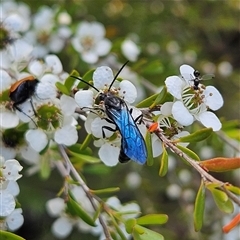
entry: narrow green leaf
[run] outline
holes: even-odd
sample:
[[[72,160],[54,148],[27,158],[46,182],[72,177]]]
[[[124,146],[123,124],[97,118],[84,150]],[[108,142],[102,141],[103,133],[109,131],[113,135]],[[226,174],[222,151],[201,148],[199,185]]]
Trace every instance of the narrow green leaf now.
[[[198,142],[204,140],[209,137],[212,133],[213,132],[212,128],[204,128],[189,135],[182,137],[177,140],[177,142]]]
[[[152,108],[161,103],[163,103],[163,101],[166,97],[167,93],[167,89],[165,85],[160,92],[157,96],[157,97],[151,105],[150,108]]]
[[[168,170],[168,154],[164,146],[163,147],[163,154],[162,152],[160,163],[159,176],[163,177],[164,176],[165,176]]]
[[[155,93],[157,94],[152,95],[149,97],[145,99],[136,105],[137,108],[149,107],[152,103],[153,105],[153,103],[159,94],[160,93]]]
[[[199,231],[202,227],[203,223],[204,212],[205,206],[205,189],[204,182],[202,181],[200,186],[195,200],[194,213],[194,223],[195,231]]]
[[[147,150],[147,156],[148,154],[147,160],[147,164],[148,166],[152,166],[154,162],[153,154],[152,145],[152,140],[151,133],[148,131],[147,131],[145,139]]]
[[[42,178],[44,179],[48,179],[50,175],[51,171],[51,167],[49,166],[51,166],[50,162],[50,158],[46,157],[46,155],[42,156],[41,155],[40,162],[40,173]]]
[[[74,76],[78,77],[81,75],[77,72],[79,71],[73,70],[72,71],[69,75],[67,79],[66,79],[64,84],[68,91],[71,92],[72,87],[73,87],[76,80],[76,79],[70,76]]]
[[[118,192],[120,189],[119,187],[113,187],[111,188],[101,189],[95,190],[91,190],[91,192],[97,195],[99,194],[112,193]]]
[[[129,219],[125,222],[125,226],[127,233],[131,234],[132,233],[134,228],[136,224],[136,219]]]
[[[136,225],[134,228],[132,235],[133,235],[133,239],[136,240],[164,240],[164,237],[160,234],[156,232],[146,228],[139,225]]]
[[[58,90],[62,93],[66,95],[70,95],[70,91],[68,90],[66,86],[59,82],[55,82],[57,83],[55,84]]]
[[[90,70],[83,75],[83,79],[86,81],[88,81],[92,80],[93,73],[95,70],[96,69],[92,69]]]
[[[1,230],[0,231],[0,239],[3,240],[25,240],[25,239],[13,233]]]
[[[96,226],[94,221],[91,216],[89,216],[87,212],[83,209],[79,203],[77,203],[69,194],[69,198],[67,202],[67,205],[69,213],[73,215],[73,216],[77,216],[79,217],[85,222],[89,225],[92,226]]]
[[[228,197],[226,193],[220,190],[213,188],[209,188],[213,196],[214,200],[216,204],[220,210],[226,213],[232,213],[234,209],[233,203],[232,202]]]
[[[92,140],[92,134],[88,134],[85,139],[80,148],[80,150],[83,150],[87,148],[91,142]]]
[[[78,161],[81,161],[89,163],[99,163],[100,161],[100,159],[93,156],[88,155],[84,154],[77,153],[75,152],[69,151],[70,154],[76,158],[77,158]]]
[[[240,195],[240,188],[229,184],[230,185],[225,185],[224,187],[230,191],[236,194],[236,195]]]
[[[168,216],[165,214],[149,214],[144,216],[143,216],[136,219],[137,220],[137,224],[142,225],[146,225],[159,224],[163,224],[167,222],[168,220]]]
[[[197,154],[192,151],[189,149],[180,145],[177,145],[177,149],[178,148],[183,152],[193,159],[193,160],[200,161],[200,159]],[[183,157],[182,159],[186,162],[186,161]]]

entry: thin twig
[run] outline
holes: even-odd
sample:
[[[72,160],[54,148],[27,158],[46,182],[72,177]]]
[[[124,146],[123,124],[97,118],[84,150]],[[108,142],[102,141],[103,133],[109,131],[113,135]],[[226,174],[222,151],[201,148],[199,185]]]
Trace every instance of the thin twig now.
[[[215,178],[203,169],[199,164],[200,163],[191,158],[186,154],[176,147],[176,145],[169,140],[166,136],[164,136],[163,132],[158,127],[154,133],[158,136],[160,140],[174,152],[178,155],[183,158],[194,168],[200,173],[201,177],[205,179],[207,181],[218,184],[220,189],[224,191],[228,196],[231,199],[237,204],[240,206],[240,199],[238,198],[231,192],[227,189],[225,187],[225,183]],[[151,125],[151,123],[149,123],[145,121],[145,123],[148,129]]]
[[[95,211],[96,209],[97,211],[97,206],[94,200],[94,198],[89,188],[78,173],[71,162],[67,154],[63,145],[58,145],[60,152],[62,156],[66,162],[69,167],[72,174],[74,178],[80,185],[83,189],[92,205]],[[112,239],[107,226],[100,213],[98,217],[99,219],[99,221],[103,228],[104,233],[106,238],[106,240],[110,240]]]

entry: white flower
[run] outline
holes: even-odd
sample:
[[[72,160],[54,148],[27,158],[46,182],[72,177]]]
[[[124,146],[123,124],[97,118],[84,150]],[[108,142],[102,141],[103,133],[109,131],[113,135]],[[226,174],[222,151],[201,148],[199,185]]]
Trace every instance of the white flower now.
[[[95,22],[90,23],[88,22],[81,22],[78,27],[75,35],[73,38],[72,42],[73,46],[77,52],[78,51],[81,55],[81,57],[85,62],[90,63],[94,63],[98,61],[99,56],[103,56],[107,54],[109,51],[111,47],[111,42],[108,40],[104,38],[105,34],[105,30],[103,25],[101,23]]]
[[[211,86],[204,87],[200,79],[196,90],[195,81],[195,70],[191,67],[187,65],[182,65],[180,68],[182,78],[175,76],[168,77],[165,81],[168,91],[175,99],[172,108],[172,115],[181,125],[185,126],[189,126],[196,120],[200,121],[204,126],[208,127],[212,127],[214,131],[220,130],[221,124],[219,120],[214,113],[207,112],[208,109],[214,110],[218,110],[223,104],[223,100],[221,95],[215,87]]]
[[[114,78],[112,70],[108,66],[103,66],[96,69],[93,74],[93,84],[94,88],[99,89],[99,92],[93,89],[85,90],[81,90],[76,93],[75,96],[76,103],[82,108],[93,109],[95,114],[90,113],[87,118],[85,122],[85,127],[87,132],[92,134],[100,140],[94,141],[95,146],[100,147],[98,154],[101,160],[108,166],[115,166],[118,162],[118,158],[120,151],[121,142],[121,138],[119,134],[114,138],[110,140],[109,138],[112,136],[116,129],[116,125],[106,120],[107,116],[103,111],[94,110],[94,106],[95,107],[103,109],[105,107],[101,105],[98,106],[94,105],[94,101],[99,93],[102,94],[106,94],[110,92],[115,96],[117,96],[123,99],[127,105],[130,110],[132,107],[127,104],[129,103],[133,103],[137,96],[137,92],[135,86],[131,82],[127,80],[123,80],[120,82],[116,80],[109,90],[110,83],[111,85]],[[138,116],[142,113],[133,108],[132,115],[135,120]]]
[[[0,217],[5,217],[11,214],[15,208],[16,205],[15,200],[12,194],[11,194],[6,190],[0,190]]]
[[[135,62],[137,60],[138,56],[140,53],[140,51],[138,47],[132,40],[127,39],[125,40],[124,40],[121,46],[121,50],[122,50],[124,56],[129,60],[133,62]]]
[[[34,16],[32,21],[33,25],[32,29],[26,33],[25,37],[34,47],[33,56],[37,58],[42,58],[50,52],[56,53],[60,52],[63,48],[67,40],[71,34],[71,29],[67,26],[70,21],[62,23],[61,21],[55,23],[55,15],[60,13],[49,7],[45,6],[40,8],[40,9]]]
[[[15,231],[22,226],[23,222],[24,222],[24,219],[22,213],[22,209],[20,208],[18,208],[14,210],[11,214],[7,216],[6,221],[5,219],[8,229],[11,231]]]

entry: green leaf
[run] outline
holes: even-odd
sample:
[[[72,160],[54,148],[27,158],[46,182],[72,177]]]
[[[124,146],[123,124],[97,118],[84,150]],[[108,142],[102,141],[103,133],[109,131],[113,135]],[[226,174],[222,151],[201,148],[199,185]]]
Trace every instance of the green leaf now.
[[[160,60],[153,60],[155,61],[148,62],[148,64],[144,67],[143,65],[141,69],[139,70],[141,70],[141,74],[146,75],[152,75],[161,74],[163,71],[163,66]]]
[[[98,194],[113,193],[120,191],[120,188],[118,187],[113,187],[111,188],[101,189],[95,190],[91,190],[92,193],[96,195]]]
[[[148,166],[152,166],[154,162],[153,154],[152,145],[152,140],[151,133],[148,131],[147,131],[145,139],[147,150],[147,164]]]
[[[160,93],[155,93],[157,94],[152,95],[149,97],[145,99],[136,105],[137,108],[141,108],[148,107],[152,104],[153,104],[155,100],[159,94]]]
[[[224,187],[230,191],[236,194],[236,195],[240,195],[240,188],[229,184],[224,186]]]
[[[88,134],[85,139],[80,148],[80,150],[84,150],[88,147],[92,140],[92,134]]]
[[[208,188],[211,192],[213,196],[214,200],[216,204],[220,210],[226,213],[232,213],[234,209],[233,203],[232,202],[228,197],[226,193],[220,190],[213,188],[209,187],[211,188]]]
[[[133,238],[135,240],[164,240],[164,237],[160,234],[151,230],[146,228],[139,225],[135,225],[134,229],[133,230],[133,234],[132,232]]]
[[[71,90],[75,83],[76,79],[70,76],[74,76],[78,77],[81,75],[77,72],[79,71],[73,70],[72,71],[69,75],[67,79],[66,79],[64,84],[68,91],[71,92]]]
[[[166,98],[167,94],[167,89],[165,85],[160,92],[157,96],[157,97],[151,105],[150,108],[152,108],[161,103],[163,103],[163,100]]]
[[[205,189],[204,182],[202,181],[197,194],[195,202],[194,213],[194,223],[195,231],[199,231],[202,227],[203,223],[204,212],[205,206]]]
[[[70,91],[68,90],[66,86],[59,82],[55,82],[57,83],[55,84],[58,90],[62,93],[69,96],[70,95]]]
[[[200,161],[200,159],[196,153],[195,153],[189,149],[180,145],[177,145],[177,149],[178,148],[183,152],[193,159],[194,160],[196,161]],[[186,161],[183,157],[182,159],[186,162]]]
[[[3,240],[25,240],[25,239],[17,235],[10,232],[0,230],[0,239]]]
[[[42,178],[44,179],[48,179],[51,173],[51,169],[50,158],[46,156],[49,154],[46,153],[45,155],[41,156],[40,161],[40,173]]]
[[[209,137],[212,133],[213,132],[212,128],[206,128],[201,130],[200,130],[193,133],[189,135],[182,137],[177,140],[177,142],[198,142],[204,140]]]
[[[167,222],[168,220],[168,216],[165,214],[149,214],[144,216],[143,216],[136,219],[137,220],[137,224],[142,225],[146,225],[159,224],[163,224]]]
[[[78,161],[82,161],[88,163],[99,163],[100,161],[100,159],[93,156],[88,155],[74,152],[70,151],[69,152],[70,154],[76,158],[77,158]]]
[[[160,167],[159,172],[159,176],[163,177],[164,176],[165,176],[168,170],[168,154],[164,146],[163,147],[163,152],[161,156]]]
[[[93,73],[95,70],[96,69],[92,69],[90,70],[83,75],[83,79],[86,81],[88,81],[92,80]]]
[[[89,216],[87,212],[83,209],[79,203],[78,203],[69,195],[67,203],[68,210],[71,215],[80,217],[84,222],[91,226],[96,226],[95,222],[94,221],[91,216]]]
[[[134,228],[136,224],[136,219],[129,219],[125,222],[125,226],[127,233],[131,234],[132,233]]]

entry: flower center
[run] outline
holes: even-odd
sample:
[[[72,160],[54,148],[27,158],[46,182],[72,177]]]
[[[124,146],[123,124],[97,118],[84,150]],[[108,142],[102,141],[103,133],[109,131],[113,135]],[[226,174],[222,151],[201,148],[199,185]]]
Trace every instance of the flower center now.
[[[40,106],[37,110],[38,119],[37,123],[38,127],[43,129],[44,130],[48,130],[52,128],[56,129],[56,128],[60,127],[60,126],[62,122],[62,115],[60,109],[53,105],[49,106],[48,104]]]
[[[203,96],[201,91],[196,91],[191,88],[189,88],[188,86],[184,88],[182,94],[182,100],[185,106],[192,114],[196,114],[200,112],[202,104],[203,104]]]
[[[83,38],[81,38],[80,42],[83,47],[85,51],[90,51],[94,45],[94,39],[90,36],[86,36]]]

